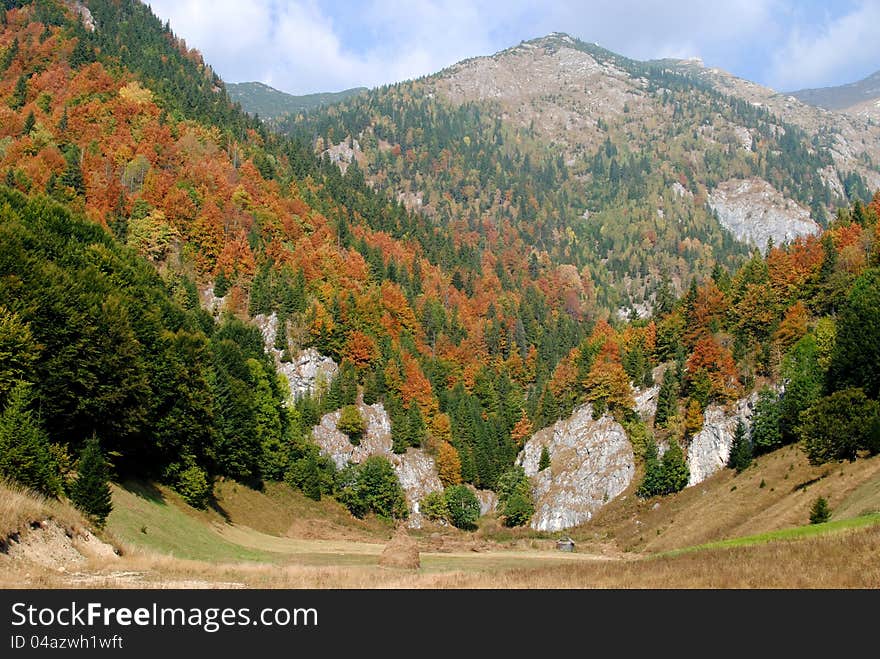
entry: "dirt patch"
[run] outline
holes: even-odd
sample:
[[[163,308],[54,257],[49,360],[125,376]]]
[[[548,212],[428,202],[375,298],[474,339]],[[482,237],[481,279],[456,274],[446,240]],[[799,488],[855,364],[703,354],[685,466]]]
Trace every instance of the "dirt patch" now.
[[[420,555],[417,542],[407,534],[405,528],[400,527],[392,539],[385,547],[380,557],[379,562],[379,566],[407,569],[418,569],[420,566]]]
[[[37,522],[33,522],[26,532],[9,536],[5,543],[5,553],[12,559],[30,562],[53,570],[64,572],[82,567],[91,559],[97,559],[103,561],[115,560],[117,556],[113,547],[97,538],[88,530],[74,531],[65,528],[55,520],[50,519]]]

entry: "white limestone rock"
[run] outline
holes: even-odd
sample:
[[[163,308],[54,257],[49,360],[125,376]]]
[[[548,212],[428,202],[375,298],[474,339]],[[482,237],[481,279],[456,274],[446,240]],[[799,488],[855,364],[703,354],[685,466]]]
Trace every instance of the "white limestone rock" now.
[[[752,244],[764,251],[771,237],[776,246],[800,236],[817,234],[820,230],[819,225],[811,219],[809,210],[784,196],[770,184],[762,179],[733,179],[720,183],[710,194],[708,200],[710,206],[717,214],[722,225],[732,233],[737,240]]]
[[[576,409],[572,416],[538,432],[527,442],[517,459],[527,475],[533,478],[535,510],[531,523],[533,529],[545,531],[556,531],[582,524],[590,519],[596,510],[623,492],[632,481],[635,470],[633,451],[624,429],[609,415],[593,420],[591,405],[587,404]],[[543,471],[537,471],[543,446],[548,446],[552,465]]]
[[[742,420],[746,426],[747,436],[749,431],[750,421],[758,396],[757,392],[737,401],[730,409],[716,405],[711,405],[705,410],[703,427],[692,439],[687,451],[687,461],[690,471],[688,487],[699,483],[726,466],[738,420]]]
[[[337,410],[323,416],[319,424],[312,429],[312,436],[322,453],[330,458],[338,469],[344,468],[348,463],[359,464],[372,455],[383,455],[391,462],[405,495],[410,513],[408,523],[411,528],[420,528],[422,519],[419,509],[419,502],[428,492],[444,490],[439,479],[434,458],[421,449],[409,448],[405,454],[396,454],[392,452],[391,423],[382,403],[366,405],[359,401],[357,406],[366,423],[366,430],[358,446],[352,445],[348,437],[336,428],[341,412]]]

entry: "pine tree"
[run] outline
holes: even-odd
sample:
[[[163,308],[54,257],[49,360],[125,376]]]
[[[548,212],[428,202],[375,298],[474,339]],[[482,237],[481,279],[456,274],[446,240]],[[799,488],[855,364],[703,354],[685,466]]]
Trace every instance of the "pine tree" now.
[[[551,458],[549,450],[545,444],[542,449],[539,461],[538,471],[542,471],[551,466]]]
[[[683,489],[687,484],[689,479],[690,473],[681,447],[677,440],[670,438],[670,447],[664,454],[662,458],[662,467],[664,484],[663,489],[663,494],[669,494],[677,492]]]
[[[56,462],[51,451],[47,435],[35,414],[29,409],[31,401],[30,385],[20,382],[11,389],[6,407],[0,416],[0,475],[48,496],[57,496],[62,488]]]
[[[79,460],[77,469],[78,475],[71,488],[70,497],[74,504],[83,512],[94,520],[98,526],[103,526],[112,509],[111,492],[109,484],[109,472],[108,465],[102,453],[97,437],[92,436],[86,443]]]
[[[828,521],[831,515],[831,511],[825,498],[820,496],[814,502],[810,510],[810,524],[820,524]]]
[[[22,74],[18,79],[10,103],[10,107],[14,110],[19,110],[27,103],[28,83],[28,79],[26,75]]]
[[[678,409],[678,379],[673,368],[667,368],[658,394],[657,405],[654,422],[655,426],[661,428],[666,426],[671,418],[677,414]]]
[[[746,434],[746,427],[742,420],[738,419],[733,441],[731,447],[727,466],[734,469],[739,473],[745,469],[751,464],[752,458],[752,449],[750,441]]]
[[[29,135],[33,130],[36,124],[35,117],[33,111],[30,111],[27,116],[24,123],[23,131],[23,135]]]
[[[648,498],[663,493],[664,487],[664,479],[663,468],[658,455],[658,448],[652,437],[647,443],[645,450],[645,473],[642,482],[637,491],[637,495],[641,498]]]

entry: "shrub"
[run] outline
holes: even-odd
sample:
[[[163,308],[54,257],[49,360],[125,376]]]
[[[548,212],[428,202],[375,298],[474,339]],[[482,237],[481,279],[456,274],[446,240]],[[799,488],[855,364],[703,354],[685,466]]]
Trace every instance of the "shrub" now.
[[[346,405],[341,410],[339,419],[336,425],[337,429],[348,436],[350,442],[355,446],[359,445],[362,437],[366,429],[366,423],[356,405]]]
[[[421,513],[430,520],[435,521],[449,521],[449,512],[444,495],[443,491],[434,491],[427,494],[420,500],[419,507]]]
[[[400,519],[408,517],[408,510],[404,493],[391,464],[388,459],[380,455],[374,455],[366,459],[362,464],[349,467],[340,472],[338,498],[355,517],[362,517],[369,512],[388,519]]]
[[[194,465],[192,465],[182,471],[179,475],[175,489],[188,504],[194,508],[203,509],[206,507],[211,496],[213,488],[204,470]]]
[[[452,524],[458,528],[468,530],[475,528],[475,523],[480,514],[480,504],[474,493],[466,485],[454,485],[447,488],[444,493],[444,498]]]

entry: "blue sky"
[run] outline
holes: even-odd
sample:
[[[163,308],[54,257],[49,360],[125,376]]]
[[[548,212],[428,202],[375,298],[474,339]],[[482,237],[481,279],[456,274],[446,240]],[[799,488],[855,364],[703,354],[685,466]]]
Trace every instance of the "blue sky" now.
[[[340,90],[356,86],[370,87],[425,75],[466,58],[493,53],[526,40],[558,30],[639,60],[666,57],[701,57],[707,64],[783,91],[853,82],[880,69],[880,41],[875,34],[880,21],[880,0],[593,0],[542,2],[538,0],[367,0],[351,2],[342,0],[147,0],[159,18],[170,20],[173,31],[199,50],[226,82],[258,80],[293,94]]]

